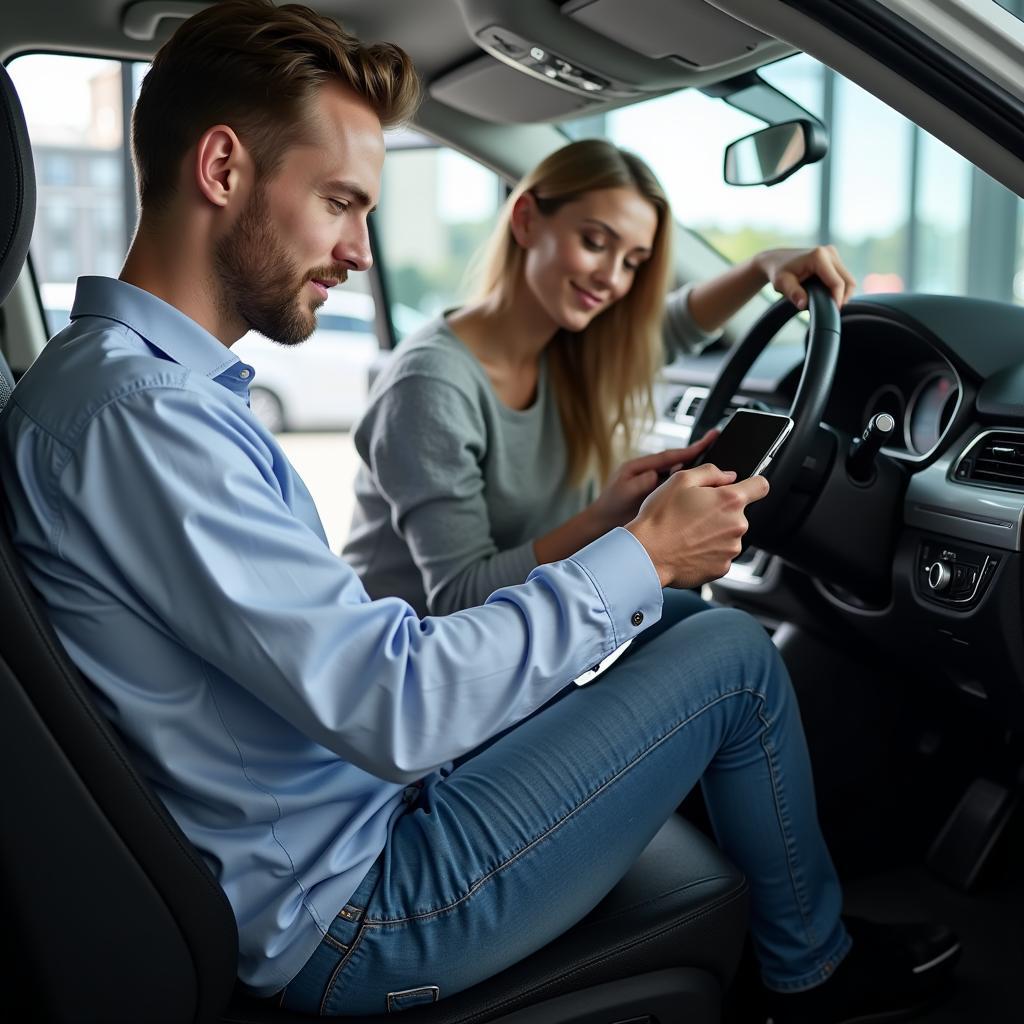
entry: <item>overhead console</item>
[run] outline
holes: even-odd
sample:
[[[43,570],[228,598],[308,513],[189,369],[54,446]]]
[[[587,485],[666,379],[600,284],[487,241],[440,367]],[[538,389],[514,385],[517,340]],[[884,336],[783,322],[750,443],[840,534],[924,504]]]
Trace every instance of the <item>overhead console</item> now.
[[[498,122],[524,122],[576,116],[687,86],[699,86],[732,77],[795,51],[715,9],[702,0],[680,0],[669,6],[658,0],[536,0],[457,0],[467,29],[485,54],[433,81],[428,88],[432,97],[463,112]]]

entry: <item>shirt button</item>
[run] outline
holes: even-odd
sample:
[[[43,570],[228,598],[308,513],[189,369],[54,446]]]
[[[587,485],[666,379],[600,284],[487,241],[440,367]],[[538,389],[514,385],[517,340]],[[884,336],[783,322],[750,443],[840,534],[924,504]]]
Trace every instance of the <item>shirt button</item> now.
[[[643,623],[644,619],[644,614],[640,611],[635,611],[631,618],[632,625],[635,627],[639,627]]]
[[[250,370],[244,369],[240,371],[239,375],[242,380],[247,379],[250,375]]]

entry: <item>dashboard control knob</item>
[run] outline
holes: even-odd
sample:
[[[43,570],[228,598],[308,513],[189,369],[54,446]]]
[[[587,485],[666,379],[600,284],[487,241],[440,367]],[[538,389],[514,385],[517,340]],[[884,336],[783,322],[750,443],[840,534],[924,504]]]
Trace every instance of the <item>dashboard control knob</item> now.
[[[932,591],[939,592],[944,590],[948,587],[952,577],[952,571],[947,563],[940,561],[935,561],[928,569],[927,581],[929,587]]]

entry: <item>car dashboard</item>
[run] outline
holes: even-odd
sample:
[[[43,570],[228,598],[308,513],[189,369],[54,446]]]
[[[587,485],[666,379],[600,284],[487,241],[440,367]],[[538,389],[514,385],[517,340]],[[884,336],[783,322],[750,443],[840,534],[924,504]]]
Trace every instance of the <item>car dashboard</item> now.
[[[1007,304],[951,296],[873,295],[853,300],[843,311],[840,353],[816,451],[807,461],[820,460],[814,499],[790,505],[797,524],[789,541],[771,552],[749,547],[726,576],[712,587],[715,598],[748,608],[770,624],[795,618],[840,624],[876,645],[887,658],[942,685],[951,686],[1018,727],[1024,725],[1024,620],[1020,551],[1024,524],[1024,309]],[[655,393],[658,421],[645,447],[686,444],[696,409],[728,356],[720,348],[676,360],[665,367]],[[803,346],[789,338],[772,343],[753,366],[731,406],[788,412],[803,368]],[[896,423],[876,462],[878,472],[869,484],[853,482],[846,471],[846,454],[875,414],[888,412]]]
[[[850,434],[859,434],[874,415],[884,412],[891,415],[896,425],[892,436],[882,450],[892,457],[914,461],[926,460],[936,448],[955,415],[963,390],[956,368],[919,334],[905,327],[869,314],[853,314],[844,323],[844,344],[836,376],[842,386],[835,388],[826,416],[828,422]]]

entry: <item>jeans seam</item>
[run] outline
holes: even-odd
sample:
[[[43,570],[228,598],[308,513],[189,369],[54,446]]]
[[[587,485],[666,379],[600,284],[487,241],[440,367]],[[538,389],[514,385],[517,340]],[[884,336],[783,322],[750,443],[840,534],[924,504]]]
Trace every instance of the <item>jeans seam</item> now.
[[[813,975],[809,973],[804,975],[799,981],[779,983],[766,978],[762,979],[766,987],[773,991],[785,994],[789,993],[804,992],[828,980],[832,973],[850,951],[851,943],[848,934],[839,947],[821,960]]]
[[[321,1016],[330,1016],[326,1008],[328,1003],[333,996],[341,972],[351,959],[356,950],[360,945],[365,932],[366,925],[362,924],[359,929],[356,936],[346,954],[341,957],[331,973],[321,1000],[319,1014]]]
[[[398,918],[374,918],[365,920],[364,927],[380,927],[430,919],[451,911],[466,901],[495,876],[523,856],[548,837],[602,793],[632,768],[676,733],[711,708],[729,698],[747,693],[751,694],[763,702],[764,697],[758,690],[747,686],[720,694],[685,718],[676,723],[614,773],[581,801],[570,809],[561,817],[510,857],[497,865],[470,886],[464,894],[441,908]]]
[[[782,836],[786,857],[787,871],[789,875],[795,901],[798,908],[808,941],[813,947],[816,943],[813,926],[810,921],[810,909],[807,905],[805,890],[794,863],[794,846],[790,832],[788,812],[777,784],[777,772],[773,750],[767,741],[770,723],[764,712],[763,696],[758,714],[763,724],[761,744],[768,765],[776,817]]]

